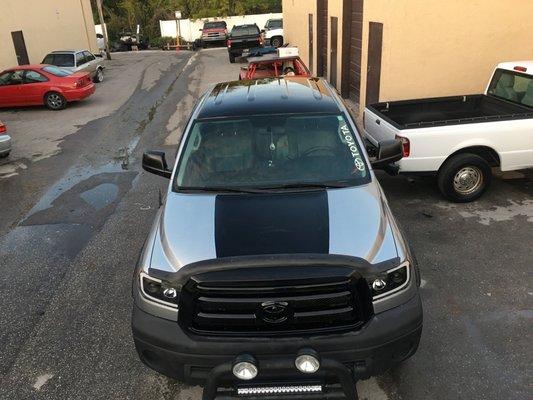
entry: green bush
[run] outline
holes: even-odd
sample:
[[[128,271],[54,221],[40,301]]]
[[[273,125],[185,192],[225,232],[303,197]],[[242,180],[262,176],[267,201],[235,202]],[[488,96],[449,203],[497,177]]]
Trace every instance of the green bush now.
[[[155,47],[163,49],[168,45],[166,44],[175,45],[176,39],[172,37],[156,37],[150,40],[150,45],[151,47]]]

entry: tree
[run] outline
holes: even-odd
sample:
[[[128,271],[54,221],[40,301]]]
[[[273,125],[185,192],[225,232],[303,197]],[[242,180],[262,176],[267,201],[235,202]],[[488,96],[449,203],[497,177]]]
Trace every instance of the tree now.
[[[141,31],[146,38],[160,37],[159,20],[174,19],[174,12],[178,10],[182,12],[183,17],[196,19],[208,17],[265,13],[281,11],[281,0],[103,0],[104,17],[107,25],[110,41],[116,40],[119,34],[124,31],[135,31],[137,23],[141,26]],[[98,21],[97,14],[94,21]],[[94,5],[92,10],[97,11]]]

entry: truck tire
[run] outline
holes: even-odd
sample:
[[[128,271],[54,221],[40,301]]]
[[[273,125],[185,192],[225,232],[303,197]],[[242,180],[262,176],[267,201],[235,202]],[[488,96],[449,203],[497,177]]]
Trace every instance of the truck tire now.
[[[234,54],[230,53],[229,54],[229,59],[230,63],[235,63],[236,56]]]
[[[439,171],[438,176],[438,185],[441,192],[446,198],[454,202],[462,203],[477,200],[488,188],[492,179],[492,174],[491,169],[487,161],[478,155],[467,153],[454,155],[446,161]]]
[[[282,46],[283,44],[283,37],[279,36],[274,36],[276,37],[271,38],[270,43],[271,41],[271,46],[275,47],[277,48]]]

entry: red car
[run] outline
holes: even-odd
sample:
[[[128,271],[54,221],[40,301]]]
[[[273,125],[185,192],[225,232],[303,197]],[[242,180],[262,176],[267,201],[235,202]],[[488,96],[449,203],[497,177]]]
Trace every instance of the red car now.
[[[300,58],[299,56],[289,56],[281,57],[276,54],[268,54],[258,57],[249,57],[248,60],[249,63],[247,67],[242,67],[239,76],[239,80],[245,80],[285,76],[297,76],[310,77],[311,73]]]
[[[81,72],[73,73],[51,65],[37,64],[39,65],[25,65],[9,69],[0,73],[0,107],[5,107],[39,105],[44,105],[53,110],[65,109],[67,103],[81,100],[94,93],[95,87],[88,73]]]

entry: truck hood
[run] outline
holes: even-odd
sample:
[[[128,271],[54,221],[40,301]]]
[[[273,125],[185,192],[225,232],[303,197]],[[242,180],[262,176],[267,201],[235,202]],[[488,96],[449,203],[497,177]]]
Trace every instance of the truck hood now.
[[[364,258],[372,264],[398,257],[394,235],[394,230],[389,209],[378,185],[373,183],[361,187],[291,193],[227,195],[169,193],[156,232],[150,265],[154,269],[173,272],[190,263],[225,257],[273,254],[335,254]]]

